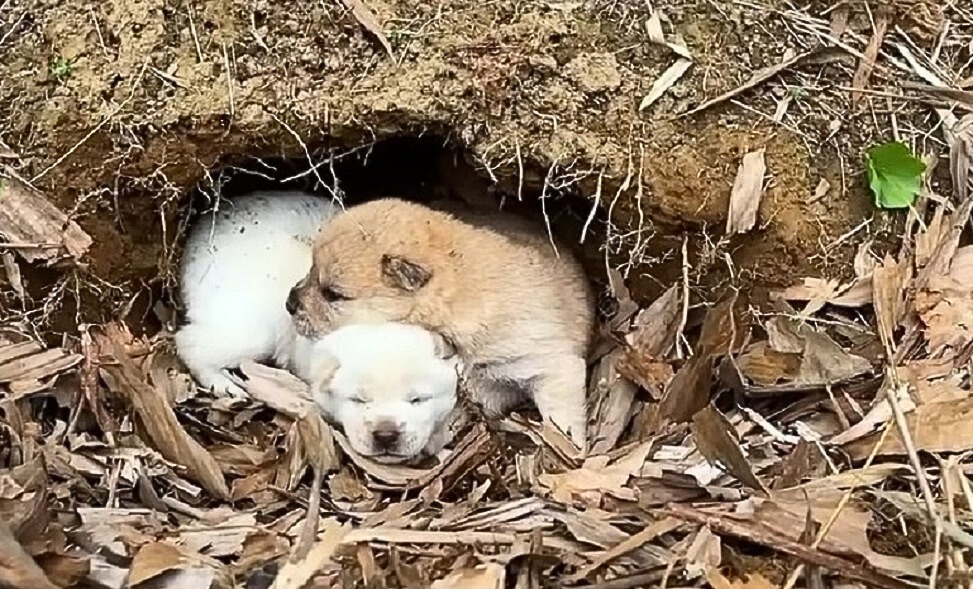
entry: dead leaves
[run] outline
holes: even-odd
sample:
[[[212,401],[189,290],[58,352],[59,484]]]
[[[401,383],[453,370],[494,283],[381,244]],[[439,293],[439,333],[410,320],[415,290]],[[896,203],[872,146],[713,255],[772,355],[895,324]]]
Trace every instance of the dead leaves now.
[[[209,452],[193,439],[178,422],[172,407],[168,405],[166,395],[144,381],[140,371],[127,354],[124,345],[129,339],[120,326],[109,326],[103,334],[98,334],[95,339],[102,355],[110,359],[110,363],[102,363],[100,371],[102,377],[114,392],[129,399],[154,446],[168,459],[185,467],[195,481],[200,482],[207,491],[221,499],[229,499],[230,493],[219,465]]]
[[[69,352],[62,348],[54,348],[44,349],[42,345],[34,341],[24,341],[17,343],[8,342],[0,338],[0,385],[6,385],[12,395],[7,399],[14,400],[48,390],[58,375],[76,366],[82,359],[81,355]]]
[[[86,253],[92,242],[91,237],[44,196],[21,181],[0,174],[0,234],[16,246],[15,251],[28,262],[38,261],[53,262],[56,258],[66,255],[77,261]]]
[[[155,542],[143,546],[133,559],[127,582],[130,587],[148,587],[148,583],[152,582],[154,587],[162,587],[175,589],[179,587],[198,587],[208,589],[228,589],[233,587],[232,578],[219,561],[205,558],[165,542]]]
[[[696,414],[693,418],[692,431],[699,451],[714,465],[721,464],[736,478],[744,484],[762,493],[768,492],[764,486],[754,474],[729,422],[717,409],[711,405]]]
[[[588,458],[580,468],[559,474],[541,474],[537,479],[556,501],[566,504],[572,504],[577,500],[593,507],[600,505],[603,498],[609,496],[624,500],[632,501],[636,498],[632,490],[627,484],[630,478],[639,472],[651,448],[651,443],[642,443],[634,448],[626,455],[614,461],[605,455]]]
[[[0,519],[0,586],[8,587],[12,589],[56,589],[59,587],[54,584],[15,538],[5,522]]]

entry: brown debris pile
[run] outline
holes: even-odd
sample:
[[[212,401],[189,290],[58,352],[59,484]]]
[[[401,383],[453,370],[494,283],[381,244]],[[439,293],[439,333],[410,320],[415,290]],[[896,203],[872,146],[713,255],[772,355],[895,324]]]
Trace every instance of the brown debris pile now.
[[[197,393],[164,337],[137,339],[120,323],[84,330],[79,351],[45,347],[20,335],[0,338],[0,522],[0,583],[13,587],[432,587],[436,588],[697,586],[742,587],[818,586],[826,576],[869,586],[894,588],[966,577],[973,495],[966,459],[973,446],[973,402],[969,370],[973,347],[973,248],[957,246],[973,201],[969,196],[955,211],[939,206],[928,225],[906,240],[900,256],[875,260],[863,245],[851,284],[812,279],[782,292],[768,305],[751,306],[740,292],[696,313],[677,284],[647,308],[639,310],[615,277],[619,311],[603,326],[590,382],[592,455],[580,462],[563,439],[522,414],[489,425],[470,415],[457,420],[453,445],[433,464],[406,467],[377,464],[358,454],[320,419],[300,382],[287,373],[256,364],[241,367],[252,401],[216,399]]]

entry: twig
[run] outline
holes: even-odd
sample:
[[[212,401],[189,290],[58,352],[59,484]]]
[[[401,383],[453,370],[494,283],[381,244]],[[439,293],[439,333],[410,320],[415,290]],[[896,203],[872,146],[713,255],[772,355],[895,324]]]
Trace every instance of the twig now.
[[[899,405],[897,393],[901,390],[904,385],[900,384],[895,367],[890,365],[890,376],[894,385],[886,388],[886,396],[892,410],[894,419],[900,436],[921,491],[929,517],[935,526],[935,532],[937,536],[941,536],[943,526],[927,479],[904,413]],[[939,558],[935,558],[930,578],[930,587],[935,589]]]
[[[306,519],[293,553],[290,558],[291,562],[298,562],[304,560],[314,544],[317,534],[318,524],[320,517],[320,509],[321,497],[324,475],[319,465],[312,465],[313,481],[310,489],[308,503]]]
[[[232,125],[232,122],[235,115],[235,105],[233,87],[233,76],[225,43],[221,43],[225,71],[227,76],[228,96],[229,103],[230,125]]]
[[[783,71],[806,60],[819,52],[819,48],[794,56],[779,63],[756,71],[751,78],[736,88],[707,101],[694,108],[678,116],[682,117],[693,115],[732,98],[769,80]]]
[[[596,182],[596,189],[595,194],[591,197],[592,203],[589,213],[583,226],[579,242],[580,244],[584,244],[589,228],[595,217],[598,209],[601,203],[603,172],[600,172]]]
[[[62,244],[50,243],[34,243],[12,242],[0,242],[0,249],[49,249],[60,248]]]
[[[188,16],[190,31],[192,37],[199,61],[203,63],[204,59],[194,21],[192,8],[188,0],[185,3]]]
[[[682,293],[683,303],[681,313],[680,322],[676,332],[674,342],[676,358],[680,360],[683,358],[681,343],[688,320],[689,304],[689,268],[687,248],[688,242],[688,235],[684,235],[681,251],[682,257]]]
[[[292,135],[299,144],[304,152],[306,158],[317,180],[331,195],[333,201],[337,202],[340,206],[344,207],[343,202],[339,195],[326,183],[317,171],[317,167],[312,157],[309,149],[298,133],[285,122],[278,117],[273,112],[269,112],[270,116]]]
[[[598,583],[578,585],[578,589],[634,589],[653,586],[664,577],[664,570],[651,571],[653,572],[635,574],[617,578],[609,581]]]
[[[542,210],[542,214],[544,219],[548,237],[556,257],[560,256],[553,236],[550,219],[546,207],[547,195],[551,180],[553,176],[554,170],[558,163],[556,159],[549,168],[545,178],[540,199]]]
[[[522,202],[522,194],[524,179],[524,167],[519,139],[515,138],[515,151],[518,168],[518,179],[517,196],[518,202]]]

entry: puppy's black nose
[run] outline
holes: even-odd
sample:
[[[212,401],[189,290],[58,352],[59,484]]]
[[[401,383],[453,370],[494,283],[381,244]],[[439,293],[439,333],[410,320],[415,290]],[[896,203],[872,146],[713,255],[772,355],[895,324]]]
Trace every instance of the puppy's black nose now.
[[[299,300],[296,288],[292,288],[289,292],[288,296],[285,303],[285,307],[288,313],[292,315],[296,313],[299,307]]]
[[[372,433],[373,441],[376,450],[387,451],[393,450],[397,445],[400,435],[398,428],[393,424],[388,424],[380,423]]]

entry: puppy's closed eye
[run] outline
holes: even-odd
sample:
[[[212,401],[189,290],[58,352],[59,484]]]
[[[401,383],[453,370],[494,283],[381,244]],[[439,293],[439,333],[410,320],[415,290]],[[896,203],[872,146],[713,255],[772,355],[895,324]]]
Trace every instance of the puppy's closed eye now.
[[[430,401],[430,397],[426,396],[415,395],[409,399],[410,404],[417,405]]]
[[[322,297],[328,302],[335,302],[349,300],[349,297],[333,286],[326,285],[321,288]]]

